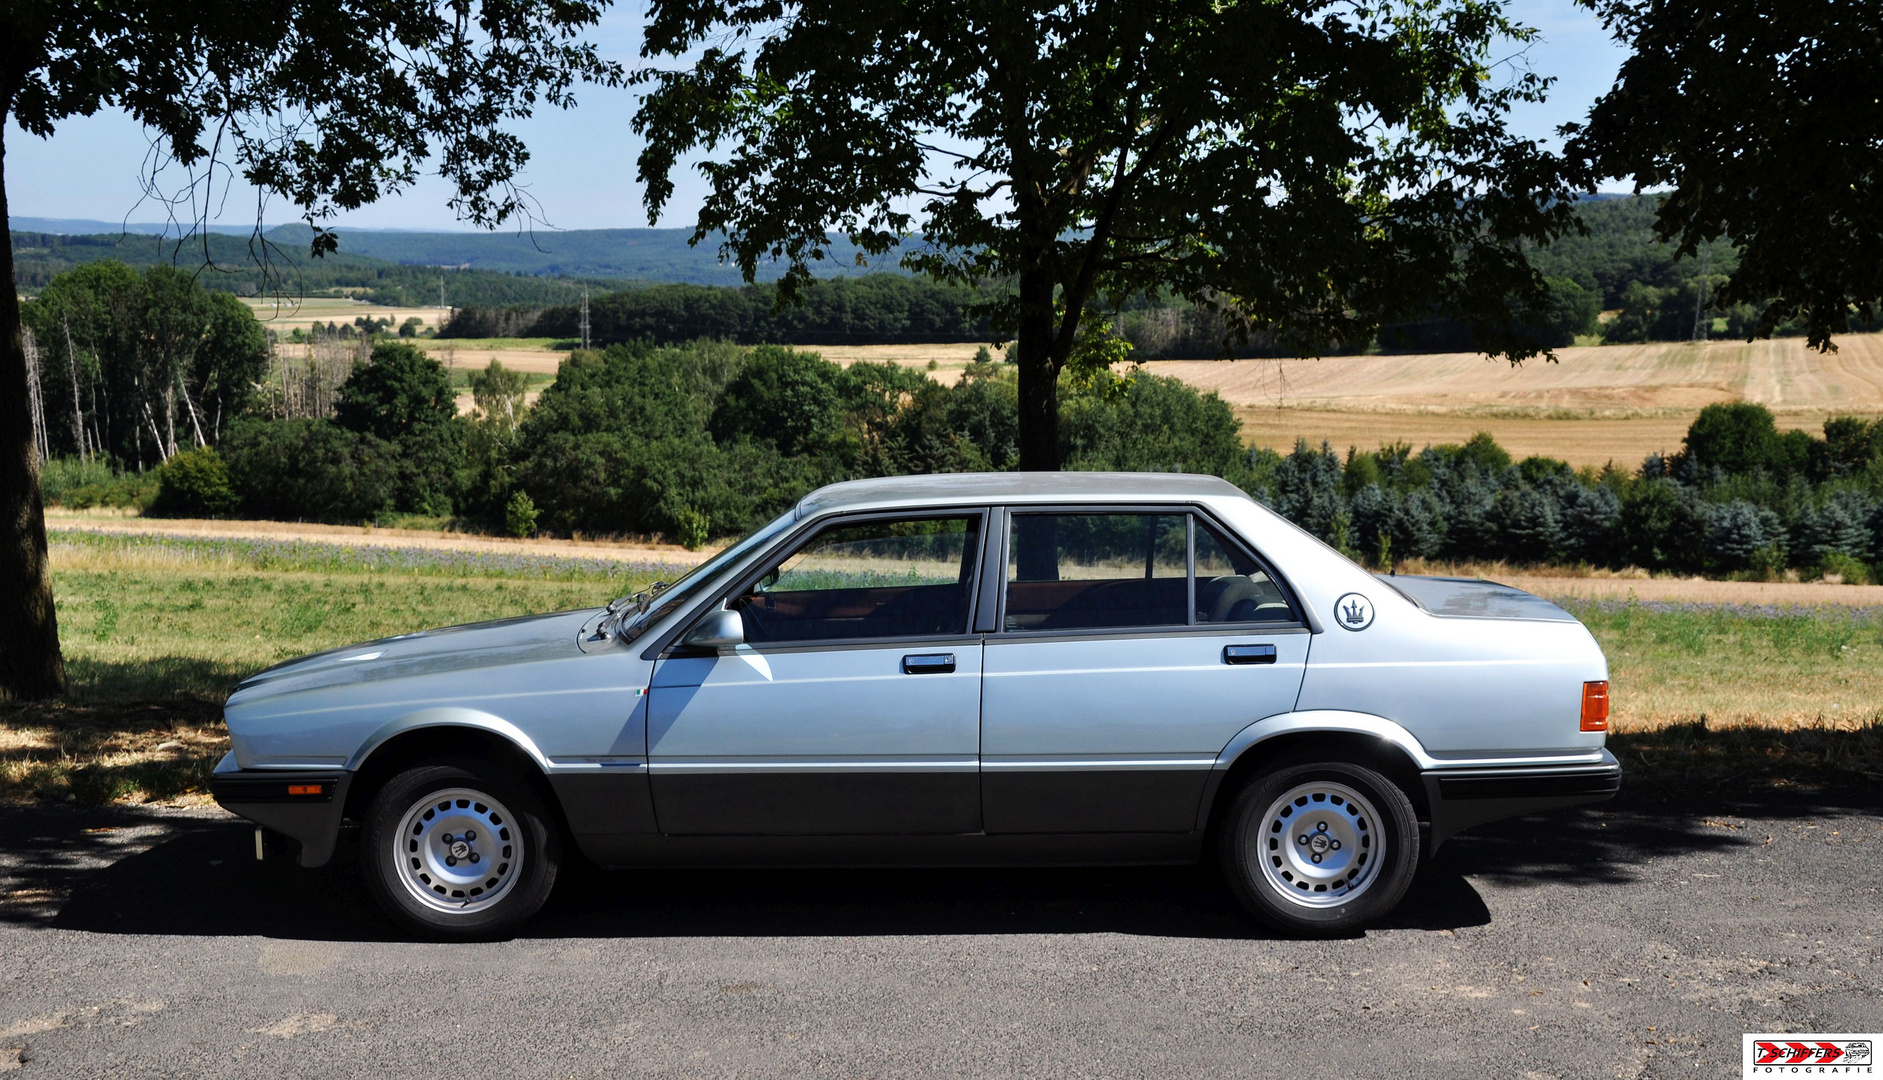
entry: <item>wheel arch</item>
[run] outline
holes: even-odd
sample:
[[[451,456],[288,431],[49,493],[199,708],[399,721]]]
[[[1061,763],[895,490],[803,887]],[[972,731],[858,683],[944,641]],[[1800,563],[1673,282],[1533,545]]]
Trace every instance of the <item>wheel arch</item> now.
[[[465,709],[430,709],[411,714],[386,724],[361,746],[347,766],[353,774],[343,814],[346,819],[361,820],[380,788],[394,775],[421,762],[466,755],[494,761],[532,785],[566,830],[561,804],[547,778],[547,761],[531,739],[509,722],[481,711]]]
[[[1433,763],[1415,737],[1398,724],[1384,718],[1368,714],[1323,711],[1285,714],[1256,722],[1236,735],[1218,756],[1199,809],[1198,830],[1213,832],[1230,797],[1253,777],[1292,762],[1314,760],[1343,761],[1369,768],[1390,780],[1405,793],[1421,820],[1430,820],[1431,809],[1420,771]]]

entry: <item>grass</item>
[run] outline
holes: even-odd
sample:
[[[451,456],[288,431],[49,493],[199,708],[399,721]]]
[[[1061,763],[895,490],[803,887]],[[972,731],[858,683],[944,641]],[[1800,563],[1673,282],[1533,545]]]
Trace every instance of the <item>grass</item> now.
[[[202,801],[209,771],[228,746],[218,712],[229,686],[256,670],[301,654],[421,628],[595,605],[677,571],[674,567],[594,558],[350,546],[301,541],[195,539],[54,532],[52,564],[71,692],[63,703],[0,707],[0,801]],[[1639,782],[1875,787],[1883,770],[1883,610],[1566,599],[1609,654],[1616,706],[1611,744]]]
[[[1608,656],[1614,690],[1614,724],[1618,731],[1650,731],[1697,722],[1716,728],[1754,726],[1775,730],[1820,728],[1849,730],[1873,723],[1883,711],[1883,611],[1835,607],[1789,608],[1740,605],[1574,600],[1562,602],[1588,626]]]

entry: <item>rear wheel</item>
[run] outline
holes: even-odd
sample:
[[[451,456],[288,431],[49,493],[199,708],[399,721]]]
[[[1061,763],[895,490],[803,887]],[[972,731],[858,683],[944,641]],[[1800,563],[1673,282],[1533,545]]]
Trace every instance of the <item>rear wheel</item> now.
[[[1419,835],[1414,809],[1402,790],[1379,774],[1358,765],[1330,762],[1286,767],[1257,778],[1245,786],[1231,804],[1220,835],[1220,860],[1229,885],[1252,915],[1273,928],[1298,936],[1332,936],[1357,930],[1395,908],[1412,881],[1418,861]]]
[[[532,787],[480,762],[454,762],[420,766],[393,777],[374,798],[363,830],[360,855],[365,886],[388,916],[407,928],[434,938],[482,938],[509,934],[541,909],[553,888],[561,858],[560,833]]]

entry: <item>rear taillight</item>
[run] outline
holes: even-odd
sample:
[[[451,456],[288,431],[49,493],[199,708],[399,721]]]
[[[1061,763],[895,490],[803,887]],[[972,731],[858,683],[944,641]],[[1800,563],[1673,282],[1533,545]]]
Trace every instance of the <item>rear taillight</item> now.
[[[1609,693],[1609,682],[1604,680],[1584,682],[1583,688],[1580,729],[1584,732],[1607,732],[1610,712]]]

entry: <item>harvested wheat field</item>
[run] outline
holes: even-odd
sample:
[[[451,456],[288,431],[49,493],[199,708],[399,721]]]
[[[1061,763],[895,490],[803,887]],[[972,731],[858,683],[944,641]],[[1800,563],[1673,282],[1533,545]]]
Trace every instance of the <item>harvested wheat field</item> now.
[[[437,307],[413,308],[392,308],[339,297],[307,297],[302,299],[277,301],[263,298],[245,298],[245,302],[264,327],[275,331],[284,337],[296,329],[306,330],[315,323],[352,324],[354,319],[363,317],[390,321],[395,328],[410,317],[419,317],[424,327],[436,328],[440,323],[441,309]]]
[[[845,367],[860,361],[887,363],[924,370],[935,380],[950,385],[958,382],[978,349],[986,347],[997,360],[1003,355],[1003,350],[990,343],[943,344],[879,345],[821,345],[800,347],[818,353],[826,359]]]
[[[540,346],[517,347],[513,341],[506,340],[500,345],[480,346],[475,339],[420,339],[412,342],[450,370],[483,370],[494,359],[510,370],[534,374],[556,375],[562,361],[568,358],[570,351],[549,349],[547,340]]]
[[[1820,355],[1809,350],[1802,339],[1577,347],[1560,350],[1558,363],[1531,361],[1517,367],[1475,354],[1334,357],[1317,360],[1163,361],[1144,364],[1148,372],[1175,377],[1223,397],[1243,420],[1245,440],[1286,452],[1298,438],[1367,447],[1396,439],[1420,445],[1460,441],[1476,431],[1488,431],[1518,457],[1539,452],[1584,466],[1614,461],[1633,468],[1648,452],[1676,449],[1694,414],[1707,403],[1744,400],[1761,403],[1775,411],[1781,427],[1817,430],[1831,413],[1883,414],[1883,334],[1838,338],[1839,352]]]

